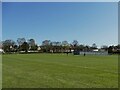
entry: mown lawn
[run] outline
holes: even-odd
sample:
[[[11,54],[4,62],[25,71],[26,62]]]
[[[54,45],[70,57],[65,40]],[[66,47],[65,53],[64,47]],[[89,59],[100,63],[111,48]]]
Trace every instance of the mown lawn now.
[[[77,56],[62,54],[12,54],[8,55],[3,55],[2,57],[3,67],[3,81],[2,79],[3,84],[3,88],[117,88],[118,86],[118,56],[113,55],[109,56],[85,56],[85,57],[81,55]]]

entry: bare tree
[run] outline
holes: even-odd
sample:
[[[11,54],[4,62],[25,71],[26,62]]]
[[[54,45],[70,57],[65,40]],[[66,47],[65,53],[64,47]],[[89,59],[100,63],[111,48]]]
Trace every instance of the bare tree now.
[[[92,49],[97,49],[97,46],[94,42],[92,45]]]
[[[25,38],[18,38],[17,41],[20,47],[24,42],[26,42]]]
[[[75,47],[79,45],[78,41],[77,40],[73,40],[72,45]]]

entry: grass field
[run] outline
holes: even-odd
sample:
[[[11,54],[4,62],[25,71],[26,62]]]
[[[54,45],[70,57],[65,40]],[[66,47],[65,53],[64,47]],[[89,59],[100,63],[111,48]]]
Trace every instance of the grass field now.
[[[85,56],[85,57],[81,55],[79,56],[75,56],[71,55],[67,56],[66,54],[16,54],[12,54],[10,55],[5,55],[1,56],[3,57],[3,88],[117,88],[118,86],[118,56],[113,55],[109,56]]]

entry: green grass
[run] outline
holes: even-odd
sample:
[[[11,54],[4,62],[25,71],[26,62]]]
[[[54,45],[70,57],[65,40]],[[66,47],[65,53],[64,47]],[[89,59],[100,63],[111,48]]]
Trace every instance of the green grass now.
[[[66,54],[16,54],[12,54],[10,55],[5,55],[1,56],[3,57],[3,88],[117,88],[118,86],[118,56],[113,55],[111,56],[87,56],[85,57],[81,55],[79,56],[75,56],[71,55],[67,56]]]

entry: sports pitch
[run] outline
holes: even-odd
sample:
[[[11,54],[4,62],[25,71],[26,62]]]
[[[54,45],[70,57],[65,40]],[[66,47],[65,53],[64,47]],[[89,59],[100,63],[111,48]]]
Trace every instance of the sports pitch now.
[[[3,74],[2,83],[3,81],[2,87],[5,88],[117,88],[118,86],[118,56],[116,55],[101,56],[93,55],[95,56],[89,55],[85,56],[81,55],[76,56],[63,54],[12,54],[8,55],[2,55],[2,59],[3,65],[2,63]]]

